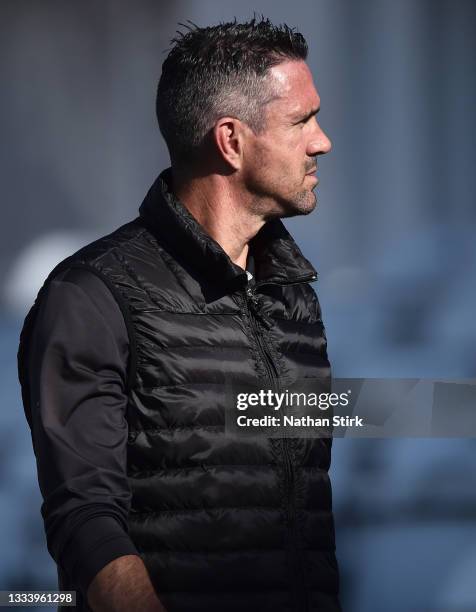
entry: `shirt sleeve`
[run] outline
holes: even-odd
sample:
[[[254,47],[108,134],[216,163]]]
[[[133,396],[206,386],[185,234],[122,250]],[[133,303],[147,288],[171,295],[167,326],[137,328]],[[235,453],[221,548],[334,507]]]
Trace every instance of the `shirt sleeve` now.
[[[127,533],[127,519],[130,508],[131,493],[127,478],[126,460],[128,427],[126,417],[127,397],[126,392],[127,364],[129,348],[127,332],[122,314],[112,294],[100,278],[86,270],[69,269],[63,272],[50,283],[40,302],[28,352],[28,371],[32,417],[32,437],[37,463],[39,485],[43,496],[42,512],[49,551],[55,560],[85,594],[91,581],[99,570],[117,557],[138,553]]]

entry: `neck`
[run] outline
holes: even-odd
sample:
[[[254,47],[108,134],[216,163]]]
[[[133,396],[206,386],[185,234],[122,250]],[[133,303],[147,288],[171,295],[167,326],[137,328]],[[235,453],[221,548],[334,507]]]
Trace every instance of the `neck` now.
[[[173,187],[176,196],[184,205],[205,230],[223,249],[235,264],[246,270],[249,241],[254,237],[266,221],[260,216],[253,212],[249,195],[239,188],[231,176],[226,176],[215,174],[184,179],[173,171]]]

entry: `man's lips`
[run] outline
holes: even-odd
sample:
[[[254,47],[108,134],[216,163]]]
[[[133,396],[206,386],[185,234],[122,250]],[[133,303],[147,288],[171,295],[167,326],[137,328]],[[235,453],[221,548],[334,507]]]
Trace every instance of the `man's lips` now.
[[[319,181],[319,180],[316,175],[317,167],[315,167],[315,168],[307,173],[306,174],[305,176],[308,177],[313,178],[316,183],[316,185]]]

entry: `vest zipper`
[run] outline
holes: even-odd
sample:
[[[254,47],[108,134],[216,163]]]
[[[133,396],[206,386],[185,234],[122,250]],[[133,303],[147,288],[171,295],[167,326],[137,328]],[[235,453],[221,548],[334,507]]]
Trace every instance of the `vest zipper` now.
[[[269,352],[269,350],[266,346],[257,322],[257,318],[259,317],[257,303],[258,301],[251,286],[247,286],[245,293],[246,293],[245,303],[247,308],[251,327],[258,346],[261,353],[263,363],[264,363],[268,378],[273,388],[277,391],[279,388],[279,376],[275,365]],[[265,326],[269,327],[265,319],[261,317]]]
[[[288,441],[285,437],[280,439],[285,471],[285,484],[287,495],[286,513],[287,525],[291,535],[290,547],[295,563],[297,580],[294,590],[299,612],[308,612],[307,598],[303,576],[303,570],[301,556],[297,546],[298,538],[298,533],[296,521],[295,488],[295,474]],[[263,319],[259,312],[258,301],[252,287],[248,284],[245,290],[245,303],[250,321],[250,325],[257,344],[271,385],[275,390],[279,392],[279,375],[270,353],[266,346],[257,322],[257,318]],[[264,319],[265,326],[270,328]]]

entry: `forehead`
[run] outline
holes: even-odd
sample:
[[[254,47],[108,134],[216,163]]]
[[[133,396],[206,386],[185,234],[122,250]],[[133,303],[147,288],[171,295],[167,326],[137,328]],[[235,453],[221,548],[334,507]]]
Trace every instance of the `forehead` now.
[[[268,105],[268,109],[271,113],[275,110],[291,115],[309,111],[319,108],[320,100],[318,93],[315,87],[311,73],[307,65],[304,61],[285,61],[271,68],[269,72],[270,84],[275,95]]]

